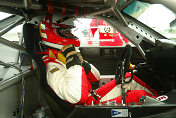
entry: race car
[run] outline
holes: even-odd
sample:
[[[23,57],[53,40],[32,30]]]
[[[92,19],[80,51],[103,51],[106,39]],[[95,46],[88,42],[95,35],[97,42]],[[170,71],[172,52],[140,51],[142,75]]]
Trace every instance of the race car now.
[[[20,0],[16,1],[10,0],[0,0],[0,11],[11,14],[10,16],[0,20],[0,36],[1,49],[0,68],[1,72],[0,83],[0,96],[1,104],[0,117],[6,118],[9,117],[29,117],[40,118],[44,117],[59,118],[80,118],[99,117],[103,118],[120,117],[142,117],[146,118],[151,117],[175,117],[176,111],[175,91],[176,73],[176,41],[176,19],[175,21],[176,11],[175,7],[176,1],[152,0],[98,0],[94,1],[90,0],[69,0],[65,1],[61,0]],[[128,83],[123,79],[126,72],[138,77],[143,81],[148,84],[154,89],[160,93],[155,99],[149,96],[142,97],[139,103],[128,103],[125,92],[122,96],[122,100],[127,102],[118,104],[115,102],[111,102],[88,105],[85,104],[72,106],[58,97],[48,85],[46,79],[46,68],[41,57],[47,53],[46,48],[51,42],[47,41],[48,36],[54,42],[56,47],[60,44],[67,44],[71,36],[74,40],[74,44],[80,51],[83,58],[94,65],[100,72],[100,81],[91,84],[94,90],[115,79],[116,82],[123,84]],[[8,34],[10,30],[23,23],[23,25],[28,23],[32,24],[35,29],[41,29],[32,33],[32,29],[23,29],[21,33],[17,32],[18,42],[14,43],[13,36]],[[73,34],[63,35],[63,32],[67,32],[67,29],[71,30]],[[47,34],[57,34],[58,38]],[[12,42],[6,39],[12,37]],[[52,13],[52,22],[56,23],[50,23]],[[130,65],[135,67],[129,69]],[[76,37],[72,37],[74,33]],[[121,91],[125,91],[123,87]]]

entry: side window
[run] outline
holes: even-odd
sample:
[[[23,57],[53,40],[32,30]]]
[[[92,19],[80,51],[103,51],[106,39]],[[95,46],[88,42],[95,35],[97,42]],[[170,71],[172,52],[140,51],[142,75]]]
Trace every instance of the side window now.
[[[24,20],[23,17],[6,13],[0,12],[0,49],[0,82],[7,82],[11,81],[11,79],[13,84],[13,79],[18,79],[16,78],[19,74],[20,76],[19,70],[16,69],[22,64],[23,56],[25,55],[21,53],[22,52],[13,48],[17,47],[19,47],[19,42],[23,43],[22,42],[22,39],[21,41],[19,40],[21,36],[22,29],[22,25],[19,24],[22,24]],[[28,67],[24,68],[23,66],[22,70],[24,71],[29,68]],[[10,80],[9,81],[5,81],[8,80]],[[18,45],[14,45],[17,44],[18,44]],[[3,87],[2,88],[3,90]]]
[[[0,12],[0,35],[1,33],[0,37],[7,40],[17,44],[19,43],[19,37],[20,39],[22,29],[22,25],[19,25],[8,31],[6,31],[5,34],[1,32],[4,32],[4,30],[8,28],[11,25],[6,25],[9,23],[8,20],[8,18],[12,15],[10,14],[5,13],[1,12]],[[0,51],[1,49],[0,53],[1,57],[0,55],[0,61],[7,63],[12,63],[10,64],[17,63],[14,61],[16,61],[18,53],[18,50],[12,48],[0,43]]]

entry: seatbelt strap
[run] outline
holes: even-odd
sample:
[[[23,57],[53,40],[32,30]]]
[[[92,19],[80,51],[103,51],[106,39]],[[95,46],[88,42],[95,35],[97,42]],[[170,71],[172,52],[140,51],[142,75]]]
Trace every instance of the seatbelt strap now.
[[[52,2],[50,1],[52,0],[47,0],[48,8],[48,13],[53,14],[54,11],[54,7]]]
[[[90,90],[90,94],[91,94],[95,101],[94,104],[96,104],[100,101],[101,97],[101,96],[98,95],[94,90]]]

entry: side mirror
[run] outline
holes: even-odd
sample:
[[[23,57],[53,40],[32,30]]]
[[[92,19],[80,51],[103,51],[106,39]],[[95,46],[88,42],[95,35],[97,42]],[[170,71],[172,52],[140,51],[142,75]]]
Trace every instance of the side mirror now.
[[[170,22],[170,28],[172,28],[176,26],[176,19]]]

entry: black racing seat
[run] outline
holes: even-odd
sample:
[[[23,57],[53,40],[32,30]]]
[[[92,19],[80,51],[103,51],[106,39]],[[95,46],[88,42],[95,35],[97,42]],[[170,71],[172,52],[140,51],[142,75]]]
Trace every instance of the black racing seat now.
[[[30,57],[34,60],[37,66],[38,76],[39,74],[38,78],[40,83],[40,85],[43,95],[47,102],[51,110],[52,111],[55,118],[63,118],[67,116],[74,108],[75,107],[71,107],[69,103],[64,101],[65,100],[60,99],[52,90],[48,85],[47,83],[46,76],[46,68],[44,63],[42,59],[42,57],[43,55],[35,53],[37,52],[41,52],[40,46],[39,44],[41,40],[40,35],[39,29],[37,25],[32,24],[28,23],[27,23],[23,25],[24,44],[25,42],[26,51]]]

